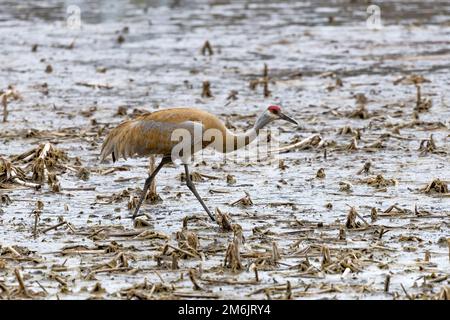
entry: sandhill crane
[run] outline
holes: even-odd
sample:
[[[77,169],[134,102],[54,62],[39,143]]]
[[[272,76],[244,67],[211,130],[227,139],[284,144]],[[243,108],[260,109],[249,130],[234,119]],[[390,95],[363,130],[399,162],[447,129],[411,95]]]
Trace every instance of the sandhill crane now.
[[[190,177],[187,159],[191,154],[214,143],[216,150],[226,153],[239,149],[252,142],[257,136],[262,128],[274,120],[281,119],[299,125],[296,121],[284,114],[279,106],[272,105],[267,108],[257,119],[253,127],[241,135],[236,135],[227,129],[221,120],[211,113],[193,108],[174,108],[162,110],[141,115],[134,119],[123,122],[109,133],[102,146],[101,155],[102,163],[111,153],[113,162],[121,157],[125,158],[137,156],[162,155],[162,160],[156,168],[148,177],[145,182],[142,194],[133,214],[133,219],[137,216],[142,203],[153,180],[164,165],[173,162],[175,155],[173,151],[180,142],[173,138],[178,130],[184,130],[194,137],[189,142],[189,153],[184,149],[179,155],[185,170],[186,184],[213,221],[216,220],[198,193]],[[199,138],[195,135],[198,129],[206,133]],[[208,131],[214,130],[217,134],[205,138]]]

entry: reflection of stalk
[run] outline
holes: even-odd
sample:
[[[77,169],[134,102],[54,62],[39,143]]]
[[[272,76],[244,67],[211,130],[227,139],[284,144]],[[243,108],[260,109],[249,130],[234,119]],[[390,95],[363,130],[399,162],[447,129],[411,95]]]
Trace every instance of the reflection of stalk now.
[[[35,210],[34,213],[35,216],[34,223],[33,235],[36,240],[37,234],[37,226],[39,221],[40,215],[40,210]]]
[[[450,260],[450,239],[447,239],[448,248],[449,252],[449,262]]]
[[[416,105],[416,109],[419,110],[421,101],[421,89],[420,85],[416,85],[417,92]]]
[[[267,64],[264,64],[263,77],[264,95],[265,98],[269,97],[271,93],[269,89],[269,73]]]
[[[153,179],[149,189],[150,191],[150,195],[155,195],[156,193],[156,179]],[[150,172],[153,172],[155,169],[155,158],[152,154],[152,156],[150,156]]]
[[[150,187],[149,186],[149,191],[146,198],[148,199],[153,203],[158,201],[161,200],[161,199],[157,193],[156,190],[156,176],[152,181]],[[151,155],[149,159],[149,174],[151,174],[155,169],[156,168],[155,163],[155,156],[153,155]]]
[[[8,95],[4,94],[0,97],[2,97],[2,101],[3,109],[3,122],[6,122],[7,120],[8,113],[7,108],[7,96]]]
[[[49,152],[51,151],[52,147],[50,143],[46,143],[42,148],[40,152],[38,157],[35,158],[32,168],[33,174],[32,179],[38,182],[46,181],[48,178],[48,171],[46,163],[46,159],[48,155]]]

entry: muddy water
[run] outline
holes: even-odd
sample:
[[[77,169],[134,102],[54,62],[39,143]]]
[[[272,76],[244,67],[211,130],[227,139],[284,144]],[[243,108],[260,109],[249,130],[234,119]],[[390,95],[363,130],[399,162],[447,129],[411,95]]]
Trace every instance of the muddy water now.
[[[369,30],[366,26],[366,2],[299,2],[279,1],[274,3],[217,1],[160,1],[74,2],[81,10],[81,29],[69,29],[66,19],[69,2],[51,1],[36,5],[3,1],[0,5],[0,90],[13,84],[24,99],[8,103],[8,122],[0,124],[0,156],[9,158],[48,142],[67,152],[71,159],[67,165],[78,168],[73,159],[79,156],[82,166],[92,172],[86,182],[69,169],[57,173],[62,191],[54,194],[46,184],[38,191],[27,188],[0,189],[0,194],[9,196],[13,202],[0,208],[0,243],[2,247],[0,283],[11,289],[19,287],[13,269],[20,268],[27,288],[47,298],[126,298],[134,295],[124,289],[146,282],[150,284],[137,290],[151,298],[209,297],[214,298],[287,298],[287,281],[292,287],[292,299],[338,298],[385,299],[414,297],[433,298],[448,284],[449,266],[448,248],[450,203],[448,194],[426,194],[419,190],[436,178],[449,182],[449,129],[450,5],[446,2],[396,1],[381,9],[382,30]],[[127,195],[112,202],[107,197],[127,190],[136,196],[147,174],[148,159],[131,159],[113,164],[98,164],[99,147],[109,129],[131,116],[134,109],[151,111],[174,106],[193,106],[210,111],[244,131],[263,108],[272,103],[281,103],[286,112],[301,123],[300,128],[276,123],[271,126],[282,131],[276,138],[284,145],[317,133],[327,142],[327,158],[323,148],[308,148],[278,155],[286,167],[281,169],[277,158],[271,163],[222,162],[220,156],[211,152],[191,170],[219,179],[206,178],[196,183],[208,206],[229,214],[233,223],[241,224],[246,241],[240,248],[243,270],[223,268],[226,248],[234,236],[208,221],[204,212],[180,180],[181,168],[164,168],[158,176],[157,189],[164,202],[144,205],[141,211],[149,216],[150,229],[167,235],[169,239],[137,239],[124,233],[139,230],[131,222]],[[171,257],[164,252],[164,245],[178,246],[175,233],[181,231],[183,218],[194,215],[203,219],[188,222],[188,229],[198,234],[201,257],[178,260],[178,270],[171,270]],[[431,80],[421,86],[422,97],[432,100],[432,108],[417,115],[422,122],[412,123],[417,89],[411,84],[393,84],[397,78],[417,73]],[[261,86],[250,90],[249,81],[261,78],[264,62],[269,67],[271,97],[264,98]],[[362,230],[344,228],[350,205],[369,223],[368,227],[358,218]],[[364,119],[347,116],[356,108],[355,94],[365,94],[368,115]],[[362,181],[378,174],[397,181],[394,186],[375,188]],[[345,125],[361,131],[356,150],[348,150],[353,135],[338,134]],[[35,202],[40,200],[45,204],[37,227],[41,232],[33,239]],[[420,153],[419,145],[432,134],[439,152]],[[202,290],[194,290],[187,272],[195,267]],[[248,191],[254,205],[243,207],[229,205],[244,196]],[[47,228],[57,224],[60,216],[72,226],[41,233]],[[322,267],[324,245],[331,251],[331,268]],[[212,98],[201,98],[203,80],[211,83]],[[215,54],[203,56],[200,51],[206,39],[210,41]],[[9,246],[25,247],[20,259],[4,249]],[[127,259],[126,268],[110,262],[122,252]],[[356,174],[368,160],[372,163],[371,174]],[[271,262],[274,241],[282,258]],[[248,284],[255,279],[252,264],[259,266],[259,282]],[[369,216],[372,208],[378,209],[379,219],[372,222]],[[403,212],[382,213],[395,203]],[[352,191],[339,190],[342,181],[352,184]],[[62,252],[69,246],[85,246],[75,252]],[[169,290],[151,290],[153,284],[169,286]],[[236,184],[228,184],[226,180],[228,173],[236,177]],[[125,169],[102,175],[101,171],[116,167]],[[318,169],[325,168],[325,179],[316,178]],[[231,90],[238,91],[237,100],[227,99]],[[389,291],[385,292],[385,276],[391,275]],[[117,115],[118,107],[125,106],[128,115]],[[345,239],[338,240],[340,227],[346,231]],[[97,283],[106,291],[91,292]],[[104,250],[114,240],[114,249]],[[51,73],[44,72],[49,64],[53,68]],[[432,258],[424,262],[426,251]],[[383,147],[370,147],[380,141]],[[396,137],[383,138],[386,132]]]

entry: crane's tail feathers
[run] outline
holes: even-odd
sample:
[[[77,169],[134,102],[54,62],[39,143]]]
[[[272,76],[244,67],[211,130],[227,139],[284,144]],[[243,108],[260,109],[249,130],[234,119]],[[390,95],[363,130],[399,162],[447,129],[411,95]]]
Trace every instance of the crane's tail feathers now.
[[[115,128],[109,133],[102,146],[100,157],[102,164],[111,153],[113,162],[117,161],[118,159],[122,157],[125,159],[134,155],[139,149],[135,142],[135,133],[133,130],[132,121],[125,121]]]
[[[176,142],[172,141],[172,135],[173,131],[179,128],[186,129],[193,133],[193,124],[189,122],[179,123],[161,122],[145,119],[146,116],[141,116],[134,119],[123,122],[115,128],[110,131],[102,146],[100,157],[102,162],[110,155],[112,155],[113,162],[121,158],[127,159],[127,157],[140,156],[138,157],[146,156],[151,154],[170,155],[173,147]]]

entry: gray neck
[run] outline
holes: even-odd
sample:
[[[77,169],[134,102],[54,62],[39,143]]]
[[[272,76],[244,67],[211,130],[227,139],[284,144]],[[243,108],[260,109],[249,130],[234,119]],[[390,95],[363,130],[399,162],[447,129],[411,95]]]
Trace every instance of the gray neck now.
[[[253,128],[256,132],[256,134],[258,134],[260,129],[261,129],[271,122],[272,119],[271,118],[267,116],[265,112],[263,112],[257,119],[255,123]]]
[[[236,135],[232,133],[228,130],[226,130],[225,135],[224,143],[222,152],[230,152],[241,148],[245,146],[255,140],[259,133],[259,130],[268,124],[272,120],[267,114],[263,113],[257,119],[254,126],[250,129],[244,133],[240,135]]]

